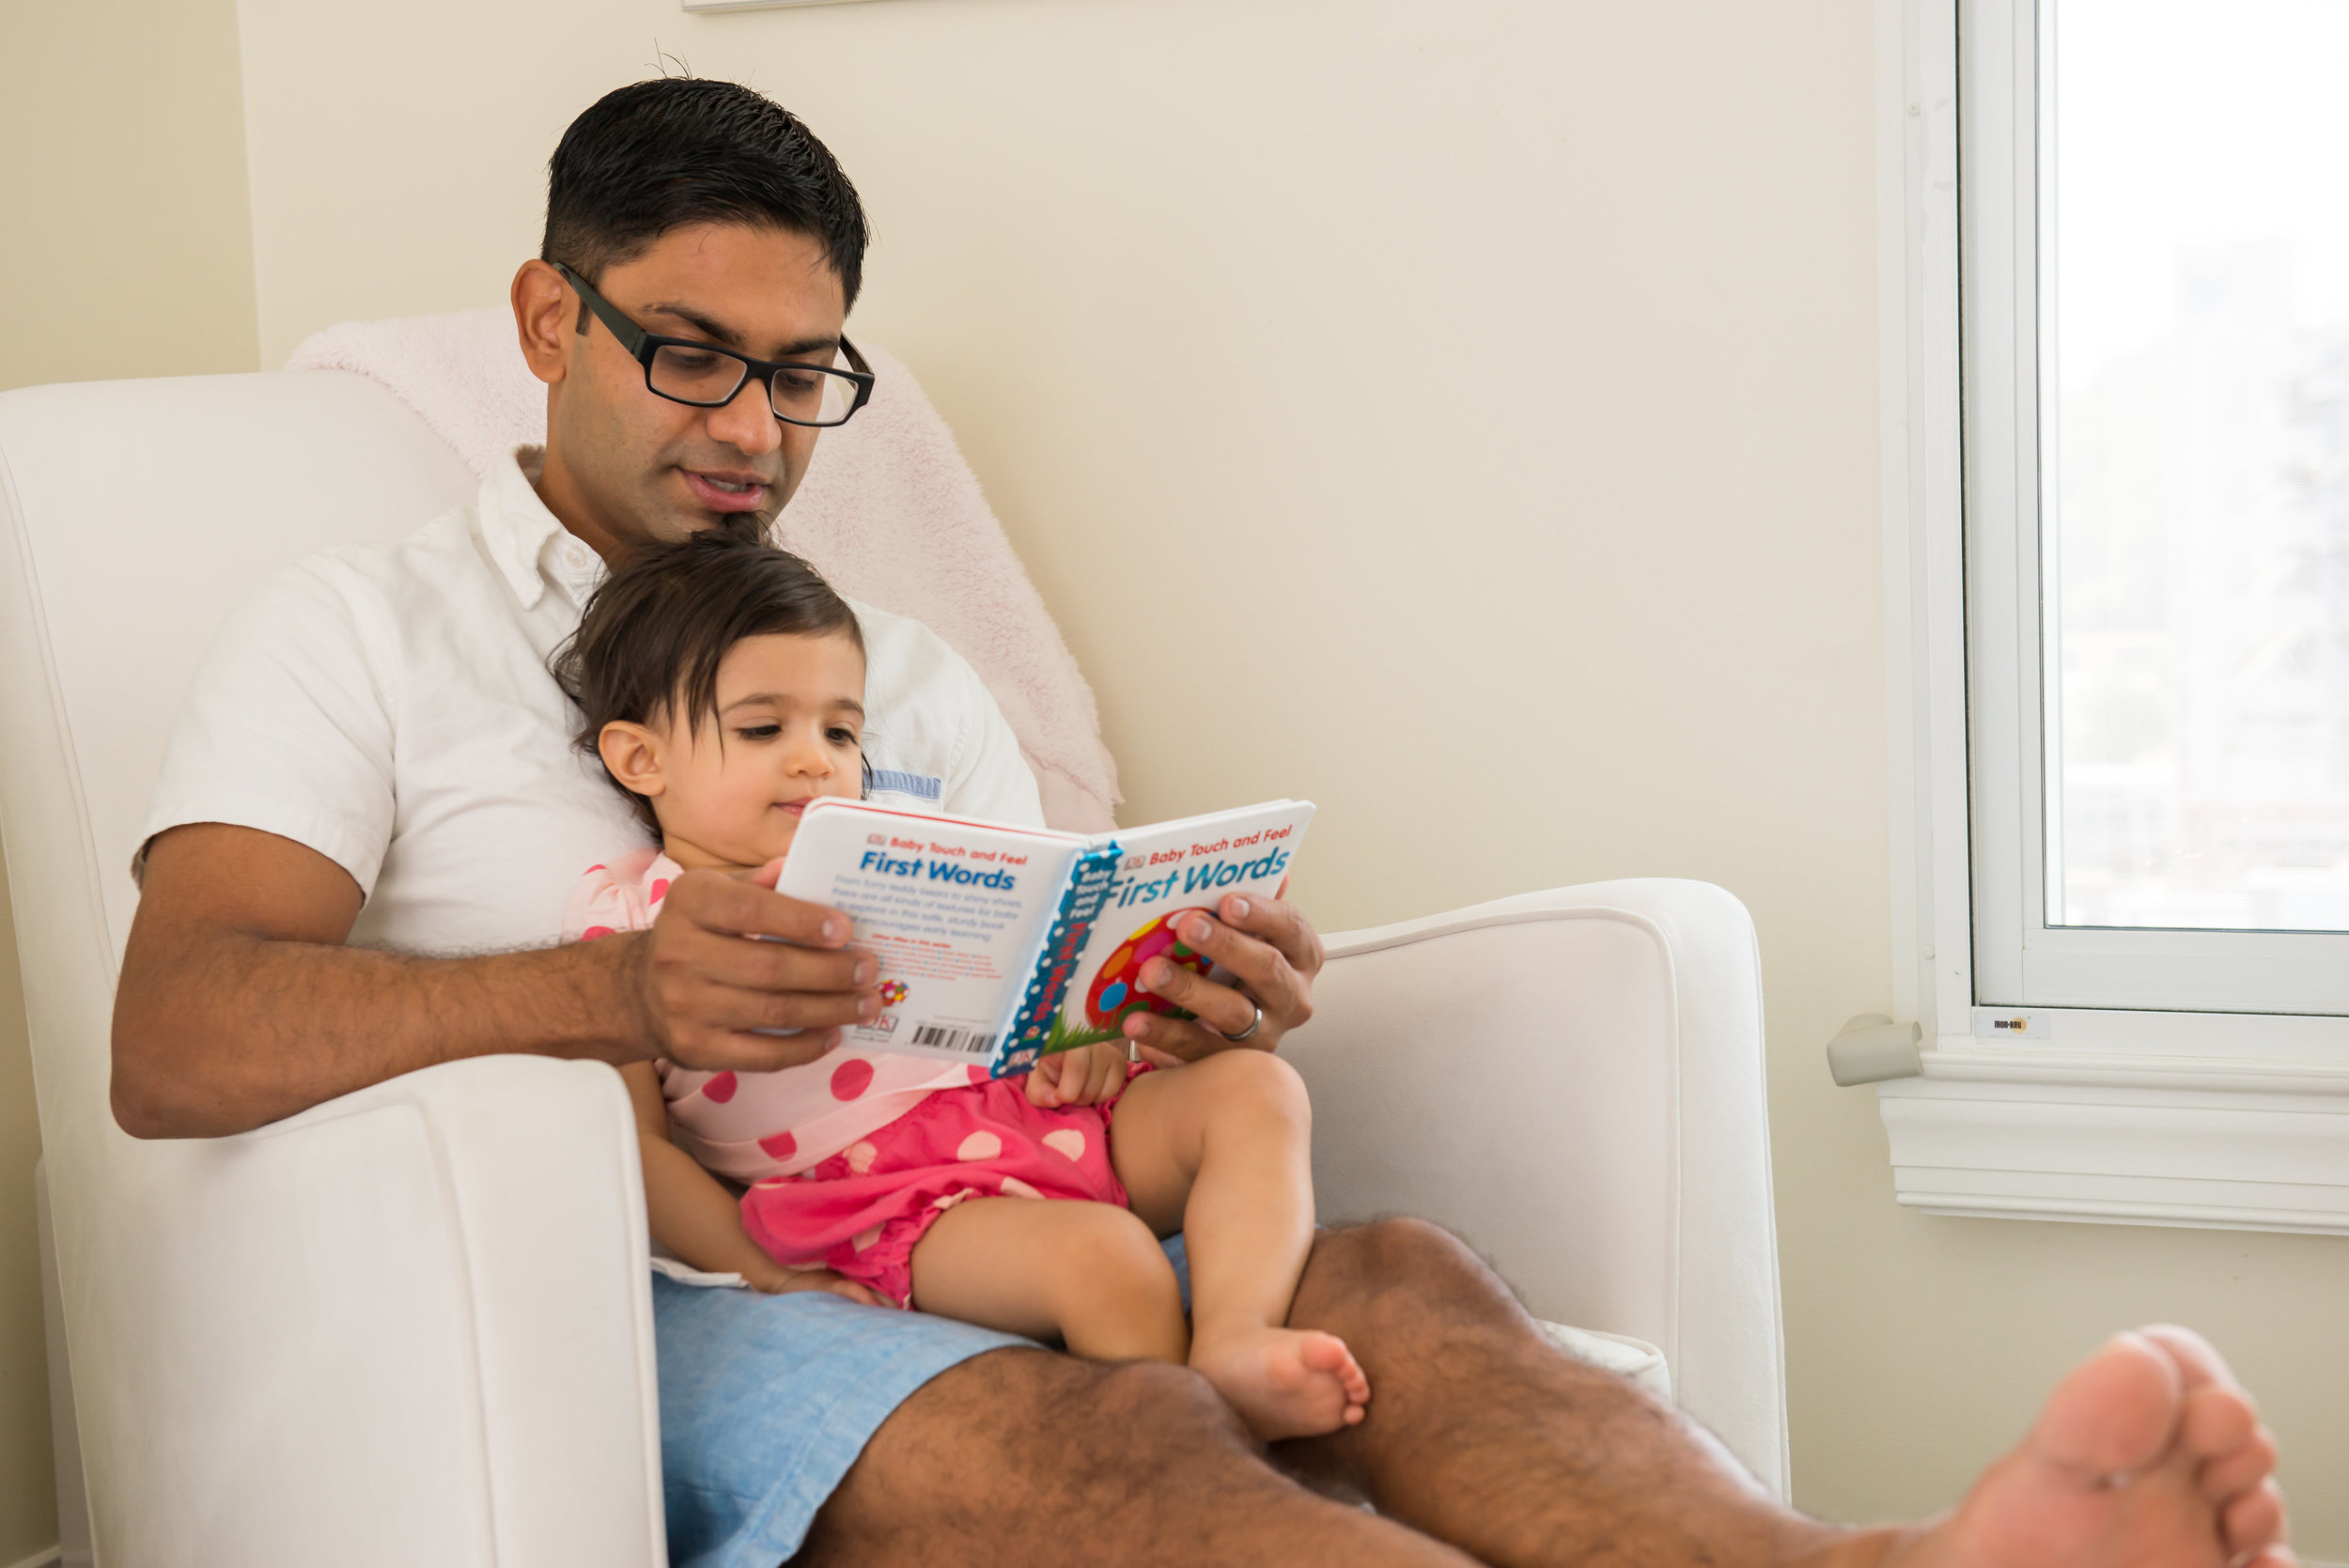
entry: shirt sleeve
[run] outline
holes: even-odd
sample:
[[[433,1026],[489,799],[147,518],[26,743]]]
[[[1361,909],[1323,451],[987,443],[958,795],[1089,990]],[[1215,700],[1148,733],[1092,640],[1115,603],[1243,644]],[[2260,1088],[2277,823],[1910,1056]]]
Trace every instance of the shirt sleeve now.
[[[207,821],[256,829],[300,843],[342,866],[370,896],[396,823],[394,755],[396,699],[380,674],[388,660],[371,657],[370,635],[382,642],[389,611],[368,603],[365,581],[330,556],[283,571],[234,612],[201,659],[167,751],[132,872],[141,877],[148,842],[170,828]]]

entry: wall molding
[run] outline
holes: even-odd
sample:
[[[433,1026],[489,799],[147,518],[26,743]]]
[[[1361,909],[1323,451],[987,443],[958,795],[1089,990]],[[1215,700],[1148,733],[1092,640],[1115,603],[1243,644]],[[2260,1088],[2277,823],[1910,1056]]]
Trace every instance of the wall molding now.
[[[1942,1215],[2349,1234],[2349,1067],[2312,1063],[2237,1061],[2075,1052],[1935,1048],[1922,1052],[1926,1076],[1876,1085],[1900,1203]]]

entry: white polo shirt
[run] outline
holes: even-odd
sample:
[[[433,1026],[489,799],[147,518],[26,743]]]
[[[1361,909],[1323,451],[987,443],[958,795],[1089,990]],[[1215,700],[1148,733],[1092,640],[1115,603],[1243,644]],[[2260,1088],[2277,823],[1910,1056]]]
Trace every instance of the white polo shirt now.
[[[481,953],[555,942],[573,885],[589,867],[649,841],[624,799],[571,740],[575,713],[545,667],[549,655],[574,629],[605,566],[547,510],[524,472],[541,454],[526,447],[486,477],[476,497],[395,547],[351,547],[314,557],[280,573],[233,613],[205,654],[166,754],[142,843],[182,823],[221,822],[266,831],[307,846],[349,871],[366,898],[350,940],[411,953]],[[971,667],[923,624],[855,603],[868,655],[865,747],[878,800],[1041,826],[1038,789],[997,706]]]

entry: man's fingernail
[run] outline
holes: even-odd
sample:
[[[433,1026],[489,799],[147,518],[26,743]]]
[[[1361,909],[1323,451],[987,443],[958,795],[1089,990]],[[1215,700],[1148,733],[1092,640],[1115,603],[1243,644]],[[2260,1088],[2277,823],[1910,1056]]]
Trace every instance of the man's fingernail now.
[[[837,940],[844,939],[847,934],[844,923],[836,919],[827,919],[822,924],[822,936],[825,940]]]
[[[1235,896],[1228,901],[1228,908],[1230,917],[1237,920],[1246,918],[1250,911],[1250,905],[1244,897]]]
[[[1212,930],[1210,923],[1203,916],[1189,922],[1186,939],[1195,945],[1201,944],[1209,939]]]
[[[881,1009],[879,998],[876,995],[866,997],[861,1000],[859,1007],[859,1015],[862,1021],[871,1023],[877,1019]]]
[[[867,957],[857,964],[854,972],[854,984],[860,986],[873,984],[878,979],[878,970],[877,961]]]
[[[1122,1032],[1127,1037],[1139,1040],[1145,1036],[1148,1026],[1145,1017],[1139,1012],[1128,1014],[1122,1022],[1121,1027]]]

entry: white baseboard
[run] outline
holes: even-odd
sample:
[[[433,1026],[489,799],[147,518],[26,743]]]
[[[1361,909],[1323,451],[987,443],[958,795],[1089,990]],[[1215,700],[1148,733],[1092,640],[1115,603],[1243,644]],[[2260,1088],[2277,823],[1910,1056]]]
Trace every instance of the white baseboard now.
[[[7,1566],[9,1568],[55,1568],[62,1560],[62,1545],[53,1545]]]

